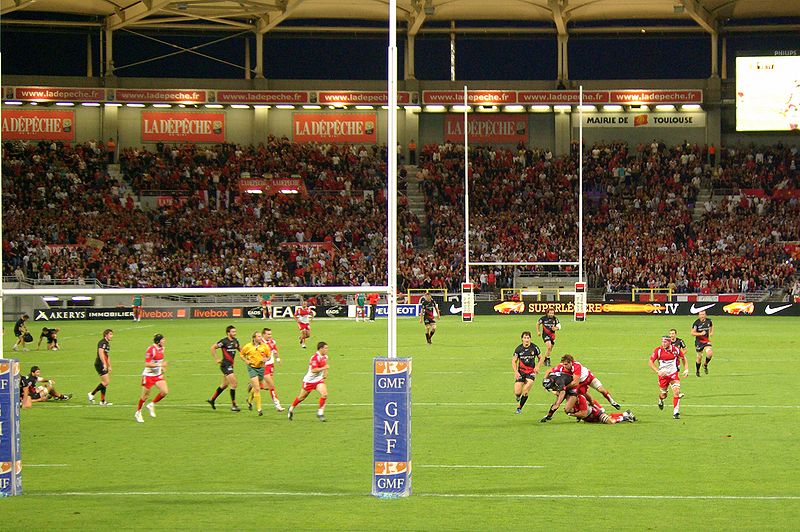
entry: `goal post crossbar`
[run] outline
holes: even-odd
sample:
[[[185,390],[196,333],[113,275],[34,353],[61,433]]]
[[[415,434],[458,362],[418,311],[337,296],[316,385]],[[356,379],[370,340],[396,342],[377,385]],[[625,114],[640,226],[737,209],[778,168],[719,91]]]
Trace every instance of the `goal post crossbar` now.
[[[389,294],[389,286],[355,286],[285,287],[251,287],[206,287],[184,288],[171,288],[167,287],[155,288],[28,288],[2,289],[0,293],[4,296],[96,295],[196,295],[226,294],[241,295],[262,293],[277,294],[311,294],[315,295],[326,294],[356,294],[366,292],[375,292]]]

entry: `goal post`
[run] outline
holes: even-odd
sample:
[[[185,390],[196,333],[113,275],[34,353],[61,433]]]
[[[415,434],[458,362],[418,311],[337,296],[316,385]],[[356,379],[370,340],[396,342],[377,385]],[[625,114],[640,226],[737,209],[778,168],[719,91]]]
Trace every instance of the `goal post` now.
[[[587,303],[587,287],[585,282],[576,282],[575,285],[574,306],[573,304],[574,312],[574,321],[586,321]]]
[[[471,283],[462,283],[462,291],[461,295],[462,299],[462,322],[472,322],[474,314],[474,285]]]
[[[658,288],[639,288],[635,287],[631,289],[631,301],[634,302],[641,299],[641,297],[636,297],[644,295],[647,301],[651,302],[658,301],[672,301],[672,289],[660,287]]]

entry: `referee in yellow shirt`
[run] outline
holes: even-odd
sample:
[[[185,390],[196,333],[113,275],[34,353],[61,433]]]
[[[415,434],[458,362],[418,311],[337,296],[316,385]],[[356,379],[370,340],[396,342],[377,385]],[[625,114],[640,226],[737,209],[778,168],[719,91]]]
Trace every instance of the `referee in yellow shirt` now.
[[[247,369],[250,380],[250,388],[248,398],[248,406],[251,411],[254,403],[255,402],[259,417],[263,415],[261,397],[261,383],[264,379],[264,362],[269,356],[270,348],[263,340],[262,333],[257,331],[252,334],[252,341],[244,345],[240,351],[240,355],[247,365]]]

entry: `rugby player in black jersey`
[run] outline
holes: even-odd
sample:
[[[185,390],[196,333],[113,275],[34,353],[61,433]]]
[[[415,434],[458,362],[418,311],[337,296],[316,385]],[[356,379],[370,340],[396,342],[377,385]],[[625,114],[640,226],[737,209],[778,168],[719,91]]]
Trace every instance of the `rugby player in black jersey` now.
[[[217,398],[226,388],[230,388],[230,394],[232,403],[231,410],[235,412],[240,411],[235,398],[236,393],[237,381],[234,371],[234,363],[237,352],[240,348],[239,342],[236,338],[236,327],[230,324],[226,329],[226,336],[211,346],[211,353],[216,362],[220,367],[222,374],[221,384],[207,401],[213,409],[216,409],[215,402]],[[221,349],[222,359],[217,356],[217,349]]]
[[[521,414],[523,408],[528,398],[529,392],[535,380],[535,376],[539,371],[542,361],[540,357],[540,350],[532,341],[532,335],[530,331],[524,331],[521,335],[522,343],[517,346],[512,357],[512,366],[515,378],[514,391],[517,402],[516,414]]]
[[[555,413],[568,395],[575,397],[577,396],[577,388],[567,388],[573,381],[573,375],[562,372],[551,372],[542,380],[542,384],[545,389],[556,395],[556,399],[549,409],[548,414],[539,422],[546,422],[552,419],[553,414]]]
[[[103,331],[103,335],[100,341],[98,341],[96,358],[94,364],[95,369],[100,378],[100,382],[93,391],[87,394],[89,404],[95,404],[95,396],[99,391],[100,395],[100,406],[110,406],[113,404],[106,401],[107,388],[110,382],[110,374],[112,370],[109,354],[110,350],[110,342],[114,334],[112,329],[107,329]]]
[[[555,315],[555,309],[549,309],[546,314],[539,319],[537,323],[537,334],[540,334],[545,345],[546,349],[544,360],[545,366],[550,366],[551,362],[550,358],[553,347],[555,343],[556,331],[561,328],[559,320]]]
[[[428,344],[432,344],[432,338],[436,331],[436,319],[440,317],[439,309],[437,304],[433,299],[430,292],[426,292],[420,302],[420,323],[424,323],[426,340]]]
[[[706,311],[700,311],[698,315],[698,319],[693,323],[691,333],[695,338],[696,360],[696,376],[700,378],[700,371],[701,361],[705,372],[708,375],[708,365],[712,359],[713,353],[711,340],[714,330],[712,321],[708,319]],[[705,360],[703,361],[703,355],[705,355]]]
[[[673,328],[669,330],[669,334],[670,340],[672,345],[678,348],[681,354],[685,356],[686,348],[687,347],[685,343],[681,338],[677,337],[677,330]]]

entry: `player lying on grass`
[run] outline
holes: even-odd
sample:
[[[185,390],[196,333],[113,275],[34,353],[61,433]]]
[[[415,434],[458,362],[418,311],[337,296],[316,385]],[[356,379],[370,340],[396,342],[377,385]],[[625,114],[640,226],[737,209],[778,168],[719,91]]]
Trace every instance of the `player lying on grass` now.
[[[620,413],[607,414],[602,406],[584,394],[580,394],[575,388],[567,388],[572,381],[572,376],[562,372],[553,372],[542,381],[543,387],[556,395],[556,400],[550,408],[547,415],[539,421],[546,422],[552,419],[553,415],[568,396],[572,400],[564,405],[564,411],[569,415],[588,422],[597,422],[607,424],[613,424],[625,421],[632,422],[637,420],[630,410]]]
[[[44,402],[50,399],[64,401],[69,400],[71,396],[58,393],[55,389],[55,380],[41,377],[41,372],[39,366],[32,366],[29,375],[24,375],[20,377],[20,394],[21,406],[28,409],[33,403],[40,402]]]
[[[588,389],[593,388],[603,395],[615,409],[619,410],[622,406],[614,400],[609,391],[605,389],[601,383],[588,368],[576,361],[572,355],[566,354],[561,358],[561,363],[550,369],[547,373],[558,372],[569,374],[573,376],[572,382],[566,388],[576,388],[579,394],[585,394],[591,399]],[[570,404],[571,409],[575,404]]]
[[[570,416],[576,417],[579,421],[583,421],[591,423],[616,424],[622,422],[635,422],[636,418],[630,410],[620,413],[606,413],[604,408],[595,400],[590,400],[584,395],[577,396],[577,402],[573,410],[568,411],[565,406],[565,413]]]

